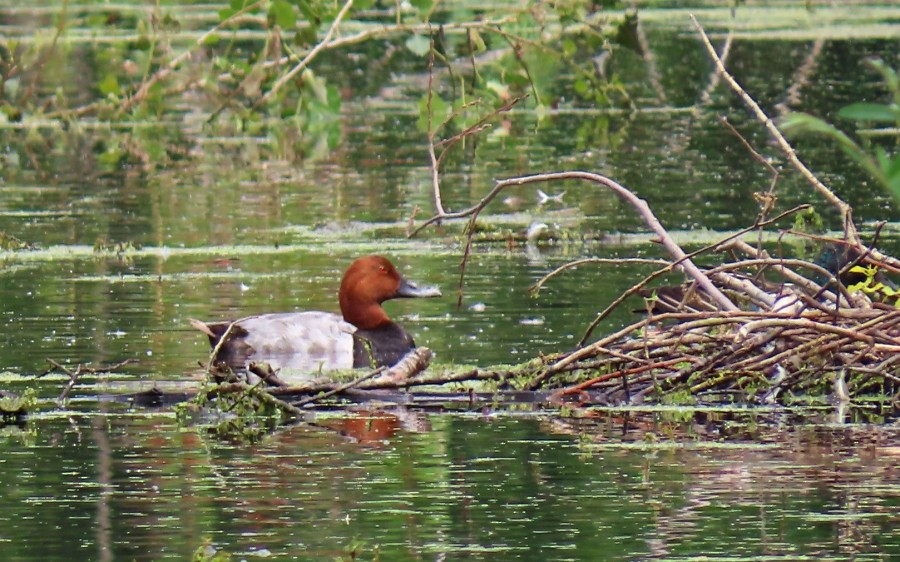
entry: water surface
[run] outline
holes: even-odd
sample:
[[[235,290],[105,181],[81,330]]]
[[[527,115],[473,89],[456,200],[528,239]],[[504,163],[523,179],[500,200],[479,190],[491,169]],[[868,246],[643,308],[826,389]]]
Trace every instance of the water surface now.
[[[455,306],[463,239],[454,223],[407,240],[406,223],[432,213],[428,156],[416,109],[425,75],[421,57],[379,46],[325,54],[316,70],[344,93],[339,116],[300,130],[292,119],[266,123],[259,135],[230,114],[209,125],[210,99],[171,99],[180,117],[111,125],[97,119],[78,127],[5,123],[0,129],[0,231],[33,249],[0,252],[1,367],[5,389],[36,388],[44,413],[4,428],[0,443],[0,557],[4,560],[185,560],[206,540],[240,559],[347,560],[354,548],[360,560],[689,560],[701,556],[747,559],[884,560],[900,557],[897,456],[900,445],[892,413],[866,408],[836,419],[827,410],[797,415],[780,411],[577,411],[569,418],[533,405],[506,408],[453,406],[451,412],[370,404],[345,412],[323,410],[250,444],[221,438],[203,424],[179,424],[170,408],[147,409],[118,402],[112,391],[196,380],[209,350],[204,337],[189,328],[188,318],[221,319],[279,310],[334,309],[342,269],[360,254],[388,254],[408,277],[443,287],[445,299],[389,302],[387,308],[442,365],[510,365],[574,346],[599,310],[651,270],[632,264],[585,266],[556,278],[534,299],[526,289],[552,269],[576,258],[657,256],[633,210],[609,193],[575,181],[541,187],[563,200],[542,205],[533,186],[510,190],[484,211],[493,242],[478,242],[469,261],[462,307]],[[784,163],[738,100],[721,86],[704,99],[711,68],[682,10],[646,10],[645,29],[659,75],[654,85],[644,61],[625,49],[616,53],[610,67],[630,92],[637,110],[593,106],[576,97],[572,77],[545,60],[534,68],[554,73],[545,114],[524,102],[447,159],[441,173],[445,206],[452,211],[474,205],[500,178],[539,172],[581,169],[605,174],[636,191],[680,239],[749,226],[759,210],[752,193],[768,189],[773,178],[717,119],[724,115],[779,168],[779,211],[811,199],[809,189]],[[779,103],[831,119],[844,104],[884,100],[885,91],[860,61],[872,55],[897,63],[896,9],[861,5],[852,14],[825,6],[794,13],[740,7],[729,67],[769,112],[777,116]],[[78,21],[40,86],[85,101],[127,48],[128,23],[145,16],[142,6],[71,5],[73,19],[116,13],[102,41]],[[796,141],[802,157],[854,207],[857,221],[897,220],[897,206],[834,148],[813,138]],[[33,9],[0,1],[0,21],[6,34],[28,43],[47,34],[58,3]],[[70,366],[135,361],[108,376],[86,377],[66,410],[54,405],[66,377],[32,378],[48,369],[47,358]],[[170,6],[186,26],[173,44],[185,46],[218,17],[208,6]],[[729,24],[727,9],[701,12],[718,43]],[[610,317],[596,333],[615,329],[633,320],[634,301]],[[520,235],[532,221],[550,225],[546,237],[527,245]],[[852,27],[813,24],[832,10]],[[838,226],[834,212],[813,199],[831,229]],[[258,48],[260,36],[247,36],[240,48]],[[811,56],[812,71],[799,75]]]

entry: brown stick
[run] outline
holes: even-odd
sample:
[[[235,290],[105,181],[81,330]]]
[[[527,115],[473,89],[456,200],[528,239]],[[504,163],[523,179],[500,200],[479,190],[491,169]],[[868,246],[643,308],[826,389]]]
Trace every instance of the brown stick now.
[[[862,244],[852,218],[852,208],[816,177],[799,158],[794,150],[766,113],[762,110],[758,104],[740,85],[732,75],[728,72],[704,30],[692,13],[691,19],[710,57],[714,62],[719,73],[729,85],[767,130],[785,154],[791,163],[816,190],[824,198],[838,210],[842,218],[846,237],[854,244]]]
[[[465,257],[470,252],[475,222],[479,214],[496,195],[506,187],[573,179],[585,180],[608,188],[632,205],[652,231],[659,236],[661,242],[678,264],[676,267],[683,270],[689,277],[693,278],[722,310],[731,311],[739,310],[689,258],[668,233],[653,213],[646,202],[638,197],[632,192],[611,179],[595,173],[580,171],[568,171],[516,177],[497,181],[494,188],[475,206],[450,216],[445,214],[443,218],[457,218],[469,216],[469,225],[467,231],[467,240],[464,252]],[[464,258],[461,268],[460,297],[458,304],[461,304],[461,294],[466,262]],[[436,216],[425,222],[424,226],[441,218]]]

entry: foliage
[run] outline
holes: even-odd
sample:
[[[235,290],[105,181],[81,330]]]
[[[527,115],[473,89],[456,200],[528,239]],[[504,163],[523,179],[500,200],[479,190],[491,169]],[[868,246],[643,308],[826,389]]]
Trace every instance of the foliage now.
[[[33,388],[27,388],[20,394],[14,393],[7,391],[0,391],[0,414],[3,420],[18,419],[32,409],[37,405],[37,396]]]
[[[22,240],[8,233],[0,231],[0,250],[12,251],[19,250],[32,250],[35,248],[32,244]]]
[[[147,131],[137,123],[182,121],[186,110],[212,135],[244,134],[268,138],[276,156],[321,154],[321,147],[334,148],[342,136],[337,119],[347,96],[367,95],[367,88],[382,87],[383,65],[435,75],[421,93],[432,101],[419,107],[422,115],[430,111],[433,132],[445,121],[452,122],[449,133],[466,128],[493,109],[526,94],[539,113],[562,102],[632,107],[631,97],[607,62],[618,48],[641,51],[635,39],[636,13],[617,23],[598,16],[598,3],[582,0],[524,5],[511,11],[507,5],[447,8],[431,0],[379,5],[370,0],[342,3],[323,0],[229,0],[212,12],[187,12],[182,6],[157,6],[146,12],[126,5],[105,12],[61,5],[51,28],[37,28],[31,42],[19,37],[0,38],[0,122],[56,122],[101,139],[95,146],[102,163],[114,167],[135,163],[145,166],[165,165],[184,153],[185,131],[168,127],[163,143],[158,131]],[[97,37],[127,35],[132,39],[107,41],[84,62],[88,72],[79,78],[66,69],[80,51],[74,47],[83,30]],[[122,124],[121,133],[97,137],[101,130],[80,128],[77,124],[98,121]],[[39,144],[59,143],[58,136],[34,129]],[[472,101],[480,101],[480,109],[473,111]]]
[[[284,411],[280,409],[270,400],[265,400],[262,392],[252,387],[240,392],[218,393],[214,400],[208,397],[219,388],[215,384],[204,391],[199,392],[193,401],[176,405],[176,412],[180,423],[184,425],[201,425],[209,427],[209,432],[218,438],[239,443],[255,443],[288,420]]]
[[[870,59],[865,62],[879,74],[891,99],[886,103],[859,102],[846,106],[837,113],[838,117],[855,123],[857,127],[857,140],[834,125],[820,118],[803,113],[790,113],[780,126],[788,134],[818,134],[830,138],[838,148],[860,166],[900,203],[900,113],[900,80],[896,71],[880,59]],[[893,136],[893,142],[878,143],[873,140],[883,135],[889,139]],[[874,130],[860,129],[871,124],[883,128]]]
[[[212,539],[209,537],[204,537],[201,544],[194,552],[192,558],[192,562],[229,562],[232,558],[231,554],[223,550],[217,549],[212,545]]]

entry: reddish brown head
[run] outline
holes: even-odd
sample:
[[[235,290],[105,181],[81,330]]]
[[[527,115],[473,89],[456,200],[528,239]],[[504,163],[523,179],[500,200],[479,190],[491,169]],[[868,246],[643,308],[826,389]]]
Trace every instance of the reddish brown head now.
[[[361,329],[372,329],[392,322],[381,306],[384,301],[395,298],[434,297],[442,295],[437,287],[419,287],[403,278],[389,260],[381,256],[372,255],[357,259],[352,263],[345,273],[340,287],[339,298],[341,311],[345,320]]]

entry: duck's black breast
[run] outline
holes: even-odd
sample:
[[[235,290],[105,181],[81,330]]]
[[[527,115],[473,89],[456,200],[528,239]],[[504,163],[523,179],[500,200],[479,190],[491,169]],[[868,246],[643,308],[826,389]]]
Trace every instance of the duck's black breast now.
[[[402,327],[392,322],[377,328],[364,330],[359,328],[354,334],[354,368],[392,366],[398,362],[411,350],[416,346],[412,338]]]

